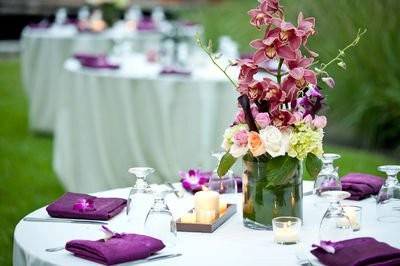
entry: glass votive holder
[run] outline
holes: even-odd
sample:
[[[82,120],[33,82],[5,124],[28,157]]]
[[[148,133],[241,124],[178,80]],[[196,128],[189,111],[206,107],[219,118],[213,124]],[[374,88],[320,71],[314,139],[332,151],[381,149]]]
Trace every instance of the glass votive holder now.
[[[350,222],[350,225],[353,231],[358,231],[361,229],[362,213],[362,207],[358,206],[344,205],[343,208],[343,210],[345,214],[348,218]]]
[[[285,245],[289,245],[298,243],[300,241],[300,237],[301,225],[302,224],[301,219],[300,219],[296,217],[282,216],[284,217],[277,217],[272,220],[274,240],[276,243]]]

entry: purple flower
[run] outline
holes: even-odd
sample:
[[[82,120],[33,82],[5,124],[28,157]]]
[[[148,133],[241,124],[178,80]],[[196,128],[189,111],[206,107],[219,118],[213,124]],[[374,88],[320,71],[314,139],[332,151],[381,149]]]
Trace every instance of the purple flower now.
[[[76,210],[81,212],[88,211],[95,211],[96,209],[94,205],[94,203],[93,199],[89,199],[81,198],[75,202],[73,206],[73,210]]]
[[[306,116],[309,114],[313,117],[320,111],[325,104],[325,98],[322,94],[318,87],[317,87],[312,86],[306,93],[304,97],[298,98],[297,103],[301,110],[304,116]]]
[[[212,172],[208,171],[202,171],[199,169],[191,169],[187,172],[181,171],[180,170],[179,175],[181,179],[182,186],[188,191],[194,193],[198,191],[201,191],[204,184],[208,183],[208,182],[212,174]]]

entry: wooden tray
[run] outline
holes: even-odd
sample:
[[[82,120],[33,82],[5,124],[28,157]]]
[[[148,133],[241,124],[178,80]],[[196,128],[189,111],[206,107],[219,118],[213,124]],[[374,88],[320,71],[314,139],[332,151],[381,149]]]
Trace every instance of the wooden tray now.
[[[237,205],[235,204],[228,204],[227,208],[223,215],[218,218],[219,219],[214,220],[212,224],[187,223],[183,223],[182,224],[181,219],[178,219],[176,223],[177,227],[177,231],[186,232],[195,232],[208,233],[212,233],[237,212]]]

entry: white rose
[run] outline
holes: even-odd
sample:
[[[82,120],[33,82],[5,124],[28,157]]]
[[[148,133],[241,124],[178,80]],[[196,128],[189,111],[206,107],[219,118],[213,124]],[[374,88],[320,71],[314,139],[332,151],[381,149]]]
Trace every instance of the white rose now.
[[[245,155],[248,151],[249,149],[248,145],[241,146],[234,144],[231,147],[229,152],[233,157],[238,158]]]
[[[288,131],[283,134],[282,133],[277,127],[273,126],[267,126],[266,128],[260,131],[260,134],[261,138],[264,142],[267,153],[274,157],[285,155],[288,149],[289,144],[290,132],[291,131]]]

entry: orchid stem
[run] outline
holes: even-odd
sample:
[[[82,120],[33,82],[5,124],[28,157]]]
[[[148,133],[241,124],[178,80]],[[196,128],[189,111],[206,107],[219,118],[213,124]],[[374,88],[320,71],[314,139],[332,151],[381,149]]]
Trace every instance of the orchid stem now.
[[[204,45],[199,36],[198,34],[196,37],[196,40],[199,46],[209,57],[214,65],[225,75],[235,88],[235,89],[239,87],[238,86],[235,81],[231,78],[227,72],[227,70],[229,66],[225,68],[225,70],[220,66],[214,57],[212,52],[211,50],[212,48],[210,44],[207,48],[205,45]],[[211,45],[211,42],[210,43]]]
[[[320,72],[324,72],[327,67],[336,61],[341,61],[343,56],[345,55],[345,51],[357,45],[360,39],[367,31],[367,29],[364,29],[362,32],[361,29],[358,29],[357,35],[356,37],[351,43],[341,50],[339,50],[339,52],[337,56],[327,63],[325,64],[321,64]]]
[[[283,62],[285,60],[281,59],[280,59],[277,72],[277,76],[276,74],[278,84],[281,84],[281,75],[282,77],[281,73]]]

